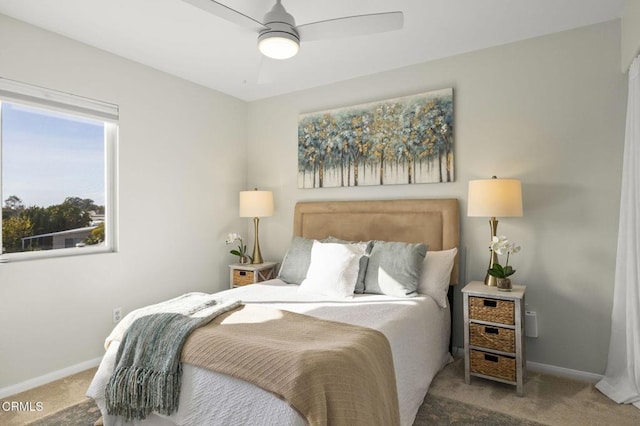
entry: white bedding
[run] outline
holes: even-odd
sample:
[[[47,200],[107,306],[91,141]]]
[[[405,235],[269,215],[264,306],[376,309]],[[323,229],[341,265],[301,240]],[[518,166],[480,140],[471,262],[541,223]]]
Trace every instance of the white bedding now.
[[[399,298],[381,295],[356,295],[351,299],[332,300],[324,296],[315,296],[299,293],[297,285],[289,285],[279,280],[271,280],[261,283],[237,288],[218,293],[221,297],[236,298],[247,304],[255,303],[325,319],[369,327],[381,331],[389,340],[392,351],[398,391],[401,425],[411,425],[435,374],[452,359],[448,351],[450,328],[450,310],[440,308],[431,297]],[[110,345],[86,394],[95,400],[104,415],[105,425],[123,425],[127,424],[150,425],[305,425],[304,419],[284,401],[252,384],[221,374],[184,364],[179,410],[171,416],[153,415],[142,421],[126,423],[115,417],[106,415],[104,391],[114,366],[118,342]]]

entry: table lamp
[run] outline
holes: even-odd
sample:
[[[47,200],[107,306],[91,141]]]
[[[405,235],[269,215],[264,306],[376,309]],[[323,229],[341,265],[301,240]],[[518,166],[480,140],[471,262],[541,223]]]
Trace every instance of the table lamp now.
[[[263,263],[263,259],[261,255],[259,244],[259,218],[272,216],[274,211],[273,194],[271,191],[260,191],[256,188],[252,191],[240,191],[239,213],[240,217],[253,217],[254,221],[254,231],[255,235],[253,252],[252,257],[252,264],[259,264]]]
[[[499,179],[493,176],[492,179],[474,180],[469,181],[468,190],[468,211],[467,216],[472,217],[490,217],[489,221],[491,234],[491,238],[496,236],[498,221],[495,217],[518,217],[523,216],[521,182],[516,179]],[[497,278],[487,273],[484,283],[489,286],[497,286]],[[490,261],[487,269],[491,269],[494,263],[498,263],[497,254],[491,251]]]

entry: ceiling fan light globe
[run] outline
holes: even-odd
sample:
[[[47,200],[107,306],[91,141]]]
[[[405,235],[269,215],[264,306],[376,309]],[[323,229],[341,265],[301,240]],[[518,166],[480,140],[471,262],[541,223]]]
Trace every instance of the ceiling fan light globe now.
[[[296,55],[299,50],[299,40],[294,36],[285,32],[268,32],[270,33],[260,35],[258,41],[258,47],[261,53],[266,56],[273,59],[287,59]]]

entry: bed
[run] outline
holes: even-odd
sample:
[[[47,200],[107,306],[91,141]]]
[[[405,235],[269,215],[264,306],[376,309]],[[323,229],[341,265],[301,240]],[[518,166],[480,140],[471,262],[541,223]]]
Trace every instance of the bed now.
[[[267,307],[377,330],[386,337],[390,345],[397,389],[400,425],[412,425],[433,378],[451,359],[449,350],[451,319],[447,289],[458,282],[458,269],[459,214],[457,199],[418,199],[411,200],[304,202],[295,205],[293,239],[306,240],[324,240],[329,237],[345,242],[387,241],[429,245],[423,268],[431,274],[429,279],[439,281],[438,288],[426,288],[414,297],[402,297],[386,294],[358,294],[345,298],[332,295],[301,291],[303,286],[286,282],[285,265],[290,264],[291,246],[283,262],[280,278],[216,293],[222,298],[238,298],[247,306]],[[152,414],[145,419],[128,422],[106,413],[104,391],[114,367],[118,341],[110,345],[86,394],[95,400],[102,412],[105,425],[133,424],[146,425],[199,425],[203,424],[282,425],[307,425],[304,417],[285,400],[251,383],[231,376],[188,364],[183,364],[179,409],[171,415]],[[419,280],[427,279],[424,270]],[[442,288],[443,274],[446,288]]]

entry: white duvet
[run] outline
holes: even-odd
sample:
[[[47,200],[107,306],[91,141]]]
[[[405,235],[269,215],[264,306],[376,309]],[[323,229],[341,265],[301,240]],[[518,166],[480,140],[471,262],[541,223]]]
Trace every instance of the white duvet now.
[[[220,297],[240,299],[245,304],[255,303],[325,319],[373,328],[382,332],[390,342],[396,377],[401,421],[401,425],[412,425],[434,375],[452,359],[448,351],[450,329],[450,310],[440,308],[431,297],[399,298],[380,295],[356,295],[350,299],[331,300],[325,296],[318,296],[300,293],[297,285],[288,285],[278,279],[265,282],[219,292]],[[305,420],[286,402],[254,385],[222,374],[184,364],[179,410],[170,416],[152,415],[143,421],[125,422],[116,417],[107,415],[105,409],[104,390],[113,370],[119,342],[114,342],[109,347],[87,392],[87,396],[93,398],[103,413],[105,425],[269,425],[305,425]]]

